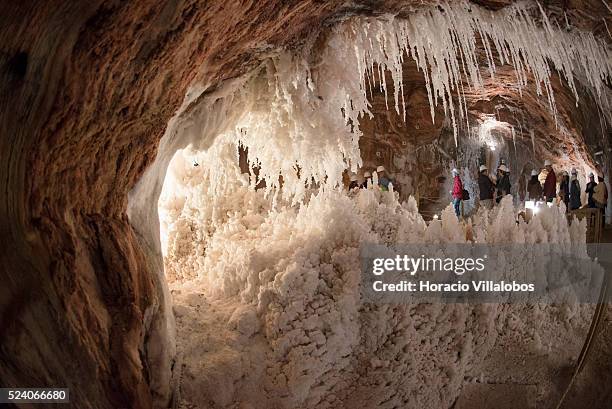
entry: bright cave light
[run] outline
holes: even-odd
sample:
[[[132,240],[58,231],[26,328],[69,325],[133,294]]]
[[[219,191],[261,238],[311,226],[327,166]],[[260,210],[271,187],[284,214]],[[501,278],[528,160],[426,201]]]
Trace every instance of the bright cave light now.
[[[480,142],[488,147],[490,151],[494,152],[498,145],[498,137],[495,136],[494,133],[512,133],[512,127],[509,123],[505,122],[499,121],[492,116],[486,115],[483,119],[478,129],[478,138]]]
[[[544,203],[540,201],[530,200],[525,202],[525,209],[528,210],[532,210],[533,214],[536,214],[540,212],[540,209],[543,204]]]
[[[158,212],[160,223],[160,243],[163,257],[167,256],[168,246],[168,232],[177,227],[172,224],[177,223],[178,216],[181,212],[185,204],[185,201],[189,194],[189,186],[185,184],[185,180],[196,180],[202,177],[205,171],[204,167],[199,165],[203,162],[191,145],[183,149],[179,149],[174,155],[168,166],[159,200],[163,205],[158,205]]]

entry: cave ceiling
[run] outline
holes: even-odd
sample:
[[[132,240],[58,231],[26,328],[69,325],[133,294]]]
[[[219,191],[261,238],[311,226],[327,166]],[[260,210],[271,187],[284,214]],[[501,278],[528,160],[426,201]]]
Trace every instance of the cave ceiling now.
[[[27,78],[19,78],[18,67],[9,69],[13,81],[2,90],[7,98],[18,99],[5,110],[7,117],[20,114],[31,126],[18,132],[32,133],[26,147],[29,174],[28,187],[34,214],[42,214],[46,199],[66,205],[78,203],[84,208],[97,211],[121,212],[126,206],[125,195],[155,155],[156,147],[168,121],[179,106],[190,84],[201,82],[211,89],[254,68],[275,47],[297,47],[316,27],[333,24],[352,15],[403,14],[432,2],[416,1],[355,1],[350,3],[337,1],[263,2],[207,2],[204,8],[200,2],[184,1],[164,5],[154,1],[131,2],[96,2],[65,4],[61,2],[6,2],[1,6],[5,29],[2,36],[3,58],[8,65],[19,52],[27,56]],[[578,1],[548,1],[541,3],[552,20],[562,24],[566,16],[570,24],[594,33],[609,42],[610,13],[604,2],[592,0]],[[473,1],[493,10],[509,5],[511,1]],[[512,92],[505,88],[503,99],[516,101]],[[38,87],[44,84],[48,92],[41,94]]]

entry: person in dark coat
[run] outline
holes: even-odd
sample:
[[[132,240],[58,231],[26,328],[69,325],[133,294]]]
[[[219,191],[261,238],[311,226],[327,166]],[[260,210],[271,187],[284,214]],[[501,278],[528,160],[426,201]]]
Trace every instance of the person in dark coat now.
[[[351,174],[350,179],[350,183],[348,189],[350,191],[354,189],[358,189],[359,188],[359,184],[357,180],[357,175]]]
[[[393,182],[387,177],[385,168],[382,165],[377,167],[378,181],[379,186],[382,191],[388,191],[389,189],[389,184]]]
[[[553,169],[550,161],[546,160],[545,163],[545,167],[548,173],[547,174],[543,188],[543,194],[547,202],[552,202],[556,196],[556,176]]]
[[[372,184],[372,176],[370,172],[369,171],[365,171],[363,177],[364,175],[364,181],[361,185],[362,190],[363,189],[367,189],[368,187],[368,180],[371,186]]]
[[[538,170],[532,170],[530,179],[527,186],[528,199],[532,201],[539,201],[542,197],[543,190],[540,182],[538,178],[539,174]]]
[[[575,210],[581,208],[581,190],[579,182],[577,178],[577,171],[574,167],[571,172],[571,177],[570,181],[569,194],[570,198],[569,201],[569,210]]]
[[[480,205],[490,209],[493,205],[493,198],[495,189],[495,185],[491,180],[488,174],[488,170],[485,165],[481,165],[479,169],[479,175],[478,179],[479,193]]]
[[[592,171],[589,175],[589,182],[587,183],[585,192],[587,193],[588,197],[588,199],[587,204],[589,208],[596,208],[593,196],[595,186],[597,186],[597,182],[595,182],[595,177]]]
[[[563,171],[561,181],[559,187],[559,196],[561,199],[565,204],[567,210],[569,207],[569,182],[570,182],[568,173],[565,171]]]
[[[499,175],[496,187],[497,187],[497,195],[496,202],[499,203],[504,196],[510,194],[511,186],[509,176],[509,170],[504,163],[498,167],[498,173]]]

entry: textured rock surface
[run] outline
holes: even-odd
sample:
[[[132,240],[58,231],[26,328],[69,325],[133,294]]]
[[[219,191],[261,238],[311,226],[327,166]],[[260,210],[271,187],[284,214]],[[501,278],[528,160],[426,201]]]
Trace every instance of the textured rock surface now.
[[[355,13],[409,12],[411,5],[421,6],[424,2],[384,1],[327,2],[315,1],[134,1],[44,2],[8,0],[0,4],[0,225],[1,248],[0,253],[0,377],[6,386],[66,386],[71,388],[71,399],[76,407],[149,407],[154,402],[164,406],[170,396],[168,380],[172,355],[165,302],[159,273],[160,259],[150,258],[149,243],[141,241],[126,217],[127,193],[153,159],[167,123],[180,104],[190,84],[197,80],[213,88],[224,80],[238,76],[256,64],[258,56],[277,46],[295,46],[308,31]],[[572,22],[605,36],[606,29],[600,16],[607,12],[600,1],[548,1],[551,14],[566,7]],[[477,1],[492,8],[503,6],[508,1]],[[583,126],[592,126],[587,116]],[[573,100],[565,108],[572,112]]]

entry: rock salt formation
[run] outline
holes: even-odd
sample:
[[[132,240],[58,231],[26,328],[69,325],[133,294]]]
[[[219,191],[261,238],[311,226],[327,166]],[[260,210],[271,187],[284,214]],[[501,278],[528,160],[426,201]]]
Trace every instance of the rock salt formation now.
[[[567,306],[537,305],[404,304],[392,305],[363,304],[360,298],[361,268],[359,254],[362,243],[416,243],[465,242],[469,231],[455,219],[450,207],[443,212],[442,220],[427,225],[417,213],[412,198],[402,207],[389,193],[362,189],[352,198],[338,192],[320,193],[309,198],[307,205],[296,207],[266,199],[263,190],[255,191],[243,180],[227,181],[220,194],[214,190],[207,167],[223,166],[212,157],[222,157],[214,147],[199,156],[196,171],[184,155],[193,156],[193,151],[181,153],[174,159],[160,202],[165,262],[177,313],[179,354],[184,367],[180,383],[180,404],[201,407],[212,401],[218,408],[245,405],[249,407],[450,407],[466,384],[507,380],[508,373],[501,375],[491,368],[504,364],[514,381],[539,385],[538,405],[545,407],[559,398],[550,375],[577,357],[594,307],[579,304],[567,315]],[[583,242],[586,224],[576,222],[569,229],[562,209],[546,209],[535,222],[516,226],[512,201],[508,198],[492,214],[478,213],[473,222],[472,237],[479,242],[496,243]],[[513,355],[494,355],[500,342],[513,351]],[[226,175],[240,170],[225,158]],[[504,361],[514,357],[531,361],[527,365]],[[487,380],[472,381],[484,372]]]
[[[0,303],[0,377],[7,386],[69,386],[74,407],[168,407],[180,366],[176,358],[174,321],[163,273],[156,204],[167,165],[177,149],[185,147],[189,138],[180,118],[214,119],[232,107],[227,89],[235,89],[266,60],[283,54],[304,55],[304,47],[317,48],[333,29],[355,16],[367,18],[396,15],[399,20],[431,6],[435,1],[298,1],[200,2],[185,0],[167,3],[144,0],[136,2],[3,2],[0,6],[0,158],[0,229],[2,237]],[[555,98],[556,116],[568,132],[557,132],[551,109],[526,88],[522,95],[510,85],[516,74],[511,67],[498,67],[495,79],[482,76],[486,92],[475,97],[465,93],[467,113],[493,112],[501,97],[513,108],[528,103],[523,123],[533,125],[539,157],[554,157],[561,148],[568,163],[576,158],[589,163],[594,152],[603,151],[608,162],[609,132],[597,114],[597,92],[585,90],[594,74],[576,73],[579,104],[575,109],[574,93],[553,73],[550,82]],[[593,0],[545,2],[544,13],[561,31],[567,24],[590,33],[609,48],[611,19],[605,2]],[[578,406],[607,399],[598,382],[609,368],[594,361],[587,365],[572,400]],[[289,387],[294,397],[281,397],[280,404],[311,403],[325,395],[310,376],[302,382],[291,376],[289,386],[279,377],[274,387]],[[231,330],[244,337],[255,336],[265,329],[247,325],[254,312],[247,309],[230,313]],[[595,350],[600,362],[609,362],[610,318]],[[328,177],[339,179],[337,156],[330,158],[329,166],[308,169],[322,179],[324,171],[336,171]],[[232,404],[232,391],[218,387],[214,398],[218,405]],[[342,139],[344,153],[356,161],[358,140]],[[431,127],[430,112],[424,109],[411,120],[423,128]],[[503,10],[511,1],[473,1],[489,10]],[[375,370],[386,366],[387,357],[378,355],[370,365]],[[450,390],[457,391],[459,376],[449,371]],[[324,334],[307,334],[318,351]],[[288,334],[269,334],[281,349]],[[419,72],[412,68],[401,71],[401,77],[414,78]],[[271,368],[271,376],[303,368]],[[503,108],[498,119],[510,122],[513,116]],[[349,388],[336,397],[350,404]],[[374,392],[385,400],[388,390],[376,387]],[[260,223],[256,215],[244,221],[248,226]],[[439,403],[448,403],[452,392],[439,397]],[[262,170],[273,181],[273,169],[263,166]],[[205,121],[209,131],[223,124]],[[331,346],[341,355],[344,347],[337,342]],[[389,95],[389,110],[394,113],[395,100]],[[337,382],[352,382],[333,373]],[[454,140],[452,132],[443,137],[446,142]],[[609,93],[609,78],[602,91]],[[209,148],[211,139],[198,148]],[[190,130],[203,129],[196,123]]]

